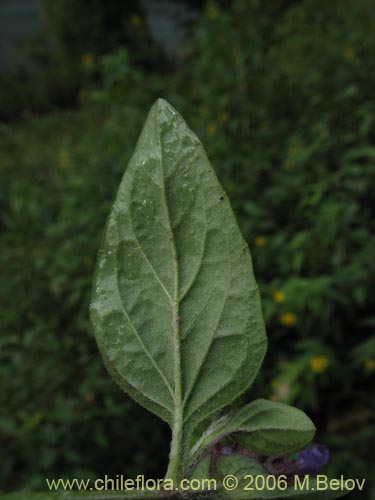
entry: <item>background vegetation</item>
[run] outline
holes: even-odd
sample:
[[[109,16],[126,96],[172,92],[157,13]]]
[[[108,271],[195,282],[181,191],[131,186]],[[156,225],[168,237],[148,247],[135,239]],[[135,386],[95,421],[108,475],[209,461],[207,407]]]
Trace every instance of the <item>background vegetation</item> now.
[[[143,474],[162,478],[167,461],[169,433],[164,424],[123,395],[105,372],[88,323],[88,306],[91,282],[105,218],[147,112],[156,97],[162,96],[178,108],[203,141],[216,171],[233,204],[239,223],[252,251],[257,280],[260,284],[270,347],[261,375],[252,388],[251,397],[268,397],[300,406],[313,418],[319,430],[317,442],[325,443],[332,453],[327,473],[370,479],[374,443],[371,383],[375,367],[371,288],[373,277],[371,226],[371,185],[375,164],[373,90],[375,86],[373,11],[370,0],[274,1],[238,0],[200,5],[200,14],[182,51],[173,61],[165,59],[151,40],[138,2],[68,1],[49,2],[47,32],[20,50],[21,62],[17,73],[0,79],[0,269],[0,490],[45,489],[45,477],[93,477]],[[375,498],[369,486],[363,498]]]

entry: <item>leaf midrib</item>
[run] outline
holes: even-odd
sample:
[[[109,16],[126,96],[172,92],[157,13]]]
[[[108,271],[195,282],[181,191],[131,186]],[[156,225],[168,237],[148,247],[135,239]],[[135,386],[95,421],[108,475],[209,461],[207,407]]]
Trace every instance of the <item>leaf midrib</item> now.
[[[166,178],[164,166],[164,160],[162,144],[160,133],[159,119],[158,121],[157,133],[160,155],[160,163],[163,182],[162,183],[162,190],[166,213],[166,217],[168,226],[168,230],[172,247],[174,279],[174,295],[171,302],[173,315],[172,320],[172,336],[174,351],[174,379],[175,399],[179,386],[181,392],[181,369],[176,369],[181,367],[180,343],[179,332],[179,320],[178,315],[179,311],[178,292],[178,285],[179,281],[178,272],[178,266],[176,244],[170,216],[169,206],[166,191]]]
[[[178,289],[179,283],[177,253],[176,243],[171,221],[166,189],[166,178],[164,166],[164,160],[159,118],[157,120],[157,136],[160,154],[160,160],[162,179],[164,201],[170,238],[172,246],[174,278],[174,302],[172,305],[172,335],[173,349],[174,371],[174,401],[172,431],[172,436],[170,454],[170,459],[167,474],[167,476],[176,481],[179,474],[181,457],[183,417],[182,392],[181,348],[180,342]]]

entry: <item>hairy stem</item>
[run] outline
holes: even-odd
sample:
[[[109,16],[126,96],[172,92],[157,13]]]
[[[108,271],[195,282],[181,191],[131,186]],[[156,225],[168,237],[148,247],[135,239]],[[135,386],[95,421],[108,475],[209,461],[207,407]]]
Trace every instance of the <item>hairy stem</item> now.
[[[169,458],[169,463],[166,475],[166,479],[172,479],[175,484],[179,478],[180,472],[181,451],[182,435],[182,411],[178,411],[176,407],[175,421],[172,430],[172,437],[170,453]],[[179,410],[182,410],[181,406]]]

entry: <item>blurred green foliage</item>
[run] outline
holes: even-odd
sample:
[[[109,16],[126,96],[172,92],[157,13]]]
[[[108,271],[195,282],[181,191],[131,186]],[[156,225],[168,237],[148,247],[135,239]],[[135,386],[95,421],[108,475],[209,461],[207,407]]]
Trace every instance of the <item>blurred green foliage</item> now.
[[[370,291],[373,279],[371,208],[373,200],[371,189],[375,165],[373,95],[375,84],[374,40],[370,30],[374,19],[370,0],[331,1],[269,2],[236,0],[232,2],[207,3],[182,60],[168,71],[155,67],[154,52],[147,66],[147,47],[135,52],[130,45],[106,53],[96,39],[97,48],[77,55],[80,88],[74,89],[80,106],[73,110],[58,111],[0,125],[0,231],[0,322],[0,489],[44,488],[44,478],[145,473],[158,478],[163,474],[168,452],[169,433],[162,423],[122,395],[106,374],[90,332],[87,310],[96,255],[108,210],[149,107],[158,96],[166,97],[184,116],[201,138],[230,199],[253,254],[255,273],[261,289],[270,346],[261,376],[254,385],[252,397],[269,397],[299,406],[313,418],[319,430],[317,439],[331,447],[330,474],[371,479],[373,410],[370,390],[375,368],[373,304]],[[142,17],[137,13],[131,24],[141,39],[147,40]]]
[[[135,63],[144,66],[155,66],[160,55],[152,43],[147,31],[143,12],[139,0],[129,0],[122,2],[114,0],[57,0],[42,0],[45,21],[43,31],[20,44],[12,51],[13,65],[11,74],[0,74],[0,95],[5,95],[0,107],[0,120],[13,120],[21,114],[27,116],[31,113],[49,111],[74,104],[82,86],[98,77],[93,61],[99,56],[113,50],[120,45],[126,45],[131,52]]]

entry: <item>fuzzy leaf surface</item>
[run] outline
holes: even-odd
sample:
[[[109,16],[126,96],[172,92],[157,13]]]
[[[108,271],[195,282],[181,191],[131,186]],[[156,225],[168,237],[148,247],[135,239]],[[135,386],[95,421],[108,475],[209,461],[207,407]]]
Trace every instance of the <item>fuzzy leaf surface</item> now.
[[[216,176],[200,142],[181,117],[167,102],[160,99],[152,107],[121,183],[107,222],[103,242],[99,253],[90,311],[97,342],[107,368],[124,391],[138,402],[173,426],[177,413],[181,413],[184,425],[193,425],[229,403],[250,386],[258,371],[266,350],[266,339],[258,289],[254,278],[249,250],[239,230],[229,202]]]
[[[264,399],[260,399],[252,402],[239,410],[233,418],[231,422],[233,429],[238,429],[238,439],[242,446],[250,449],[255,452],[266,455],[275,455],[287,453],[299,450],[311,442],[315,434],[316,429],[310,418],[302,411],[296,408],[283,403],[270,401]]]
[[[189,461],[194,462],[204,450],[212,446],[218,441],[229,435],[233,434],[236,440],[244,447],[254,452],[266,455],[277,455],[297,451],[307,445],[313,438],[316,430],[314,424],[304,412],[296,408],[283,403],[275,402],[263,399],[258,399],[246,405],[230,415],[225,416],[214,422],[211,425],[194,446],[189,455]]]

